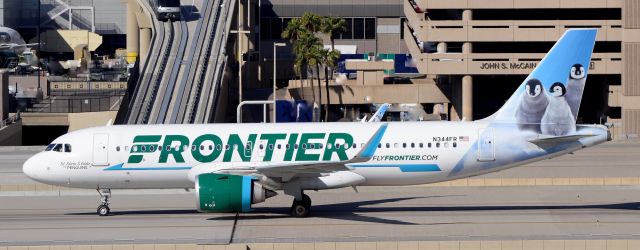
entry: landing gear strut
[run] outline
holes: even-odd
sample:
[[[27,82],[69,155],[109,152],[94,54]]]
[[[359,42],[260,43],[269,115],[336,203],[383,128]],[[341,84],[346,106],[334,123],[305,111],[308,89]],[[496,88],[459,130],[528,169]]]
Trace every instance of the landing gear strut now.
[[[291,208],[291,212],[292,216],[297,217],[307,217],[310,211],[311,205],[311,199],[306,194],[302,194],[302,199],[298,200],[294,198],[293,203]]]
[[[109,199],[111,195],[111,190],[109,189],[97,189],[98,192],[101,197],[99,203],[100,204],[97,209],[97,214],[101,216],[105,216],[109,215],[110,211],[109,204],[110,204]]]

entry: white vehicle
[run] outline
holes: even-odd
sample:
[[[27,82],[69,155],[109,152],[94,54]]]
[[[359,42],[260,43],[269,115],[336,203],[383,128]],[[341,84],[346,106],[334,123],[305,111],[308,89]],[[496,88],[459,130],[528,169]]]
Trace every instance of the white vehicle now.
[[[276,194],[276,189],[294,197],[291,213],[297,217],[307,216],[311,208],[311,200],[303,191],[374,185],[379,186],[409,185],[441,182],[493,172],[565,154],[611,140],[607,127],[600,125],[577,125],[569,107],[574,105],[565,95],[585,88],[566,88],[571,73],[573,79],[585,79],[592,51],[596,34],[596,29],[577,29],[567,31],[503,107],[493,115],[483,120],[456,122],[413,122],[391,123],[379,122],[357,123],[292,123],[270,124],[117,125],[92,128],[71,132],[56,139],[43,151],[24,162],[23,172],[38,182],[68,187],[98,189],[103,197],[97,212],[101,215],[108,215],[110,189],[146,189],[179,188],[195,189],[197,211],[208,212],[234,211],[239,212],[251,212],[251,204],[259,203]]]

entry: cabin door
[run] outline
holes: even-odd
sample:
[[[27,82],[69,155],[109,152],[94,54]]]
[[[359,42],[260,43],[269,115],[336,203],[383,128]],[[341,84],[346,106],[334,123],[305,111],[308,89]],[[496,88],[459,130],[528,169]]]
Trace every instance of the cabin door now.
[[[96,166],[104,166],[109,165],[108,156],[108,145],[109,135],[107,134],[94,134],[93,139],[93,165]]]
[[[478,138],[477,142],[478,146],[477,157],[478,161],[495,161],[495,151],[494,132],[494,128],[486,128],[478,130]]]

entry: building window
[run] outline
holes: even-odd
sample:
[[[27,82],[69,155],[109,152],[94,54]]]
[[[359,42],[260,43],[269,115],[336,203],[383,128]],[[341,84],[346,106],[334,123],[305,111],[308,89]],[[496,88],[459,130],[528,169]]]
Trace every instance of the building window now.
[[[374,18],[366,18],[365,21],[364,29],[365,31],[365,39],[376,39],[376,19]]]
[[[354,18],[353,21],[353,39],[364,39],[365,37],[365,35],[364,18]]]
[[[346,28],[344,32],[342,32],[341,40],[342,39],[353,39],[353,18],[344,18],[346,22]]]

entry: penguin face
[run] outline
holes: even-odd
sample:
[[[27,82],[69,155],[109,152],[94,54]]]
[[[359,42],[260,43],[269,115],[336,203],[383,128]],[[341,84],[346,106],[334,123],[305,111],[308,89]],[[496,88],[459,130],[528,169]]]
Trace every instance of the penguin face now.
[[[562,83],[558,82],[552,84],[549,91],[552,93],[552,96],[557,97],[561,97],[565,95],[566,93],[566,88]]]
[[[586,76],[584,68],[581,64],[574,64],[571,68],[570,74],[570,78],[575,79],[581,79],[585,77]]]
[[[535,79],[532,79],[528,81],[525,86],[525,92],[531,97],[535,97],[541,94],[543,90],[543,88],[542,84],[539,80]]]

